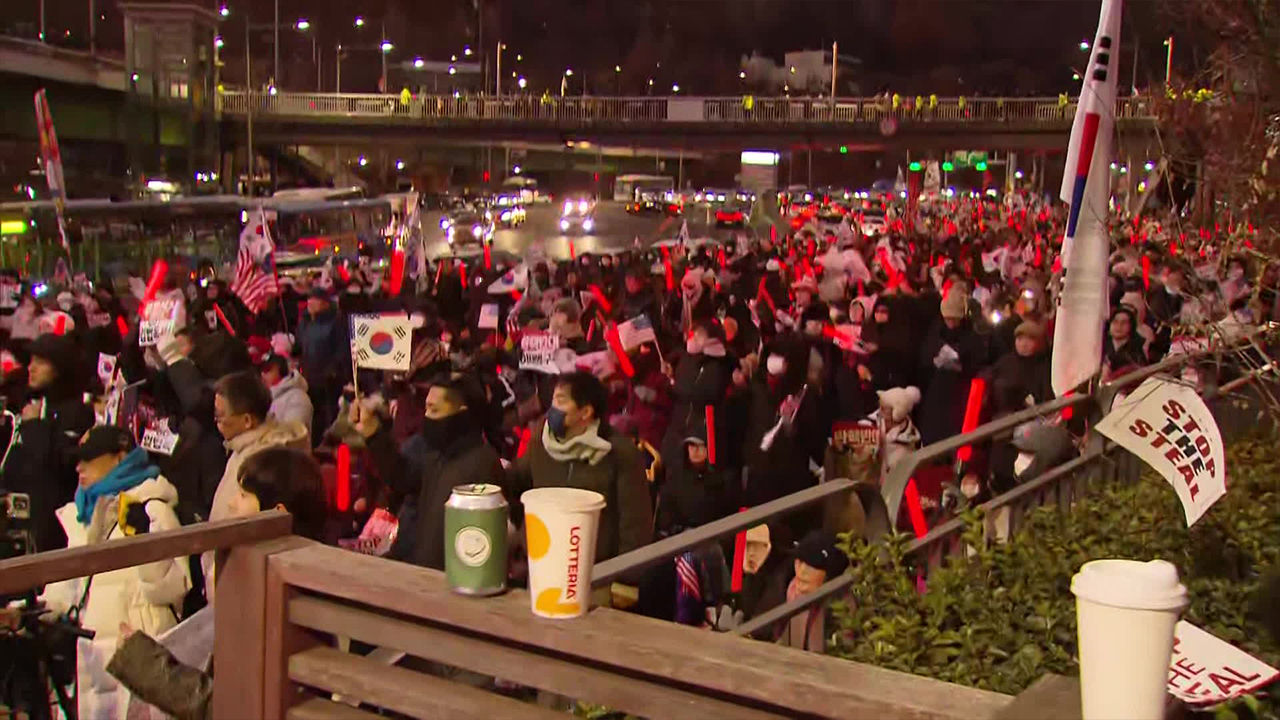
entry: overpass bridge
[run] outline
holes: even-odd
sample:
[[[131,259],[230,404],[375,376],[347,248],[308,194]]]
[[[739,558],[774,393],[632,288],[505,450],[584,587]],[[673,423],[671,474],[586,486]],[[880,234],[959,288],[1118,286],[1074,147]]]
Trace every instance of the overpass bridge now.
[[[251,117],[254,143],[331,144],[368,140],[412,142],[428,130],[435,139],[574,143],[585,139],[601,145],[696,148],[709,151],[803,145],[842,145],[854,150],[983,148],[993,150],[1062,150],[1075,113],[1075,101],[1062,105],[1057,98],[940,98],[935,107],[891,109],[888,99],[869,97],[808,98],[738,96],[734,97],[576,97],[419,95],[404,102],[398,94],[267,93],[234,91],[219,93],[215,104],[226,138],[244,142]],[[1122,133],[1149,135],[1156,121],[1148,98],[1123,98],[1116,103],[1117,126]]]

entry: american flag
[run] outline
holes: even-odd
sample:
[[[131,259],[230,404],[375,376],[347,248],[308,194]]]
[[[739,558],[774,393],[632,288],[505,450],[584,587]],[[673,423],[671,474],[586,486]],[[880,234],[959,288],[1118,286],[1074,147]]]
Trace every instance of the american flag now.
[[[702,599],[699,576],[693,562],[694,557],[692,552],[686,552],[676,557],[675,562],[678,585],[678,595],[686,595],[698,600]]]
[[[618,330],[620,341],[624,349],[630,351],[646,342],[656,342],[656,335],[651,322],[646,315],[642,314],[619,325]]]
[[[258,208],[259,223],[247,223],[241,234],[235,274],[230,287],[231,291],[240,297],[250,311],[256,315],[266,307],[270,299],[280,294],[274,266],[274,249],[263,210]]]

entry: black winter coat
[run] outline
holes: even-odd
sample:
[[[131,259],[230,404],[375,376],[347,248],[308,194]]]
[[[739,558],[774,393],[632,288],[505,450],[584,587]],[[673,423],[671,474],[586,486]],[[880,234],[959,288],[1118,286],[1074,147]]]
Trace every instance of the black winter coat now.
[[[962,427],[971,380],[987,364],[989,350],[984,338],[978,335],[966,319],[955,330],[948,328],[940,318],[930,330],[921,348],[919,363],[921,377],[927,379],[920,409],[918,426],[921,432],[923,444],[929,444],[959,433]],[[934,367],[934,359],[945,345],[950,345],[959,357],[959,369]]]

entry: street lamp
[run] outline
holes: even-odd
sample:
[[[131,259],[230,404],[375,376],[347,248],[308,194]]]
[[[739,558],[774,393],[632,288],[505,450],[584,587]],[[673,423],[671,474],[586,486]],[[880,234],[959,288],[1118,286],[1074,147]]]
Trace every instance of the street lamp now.
[[[677,94],[680,90],[680,88],[678,84],[673,84],[672,87],[672,92]]]
[[[451,65],[448,69],[448,74],[452,76],[452,75],[456,75],[456,67],[452,66]]]
[[[1089,50],[1090,46],[1089,42],[1087,40],[1083,40],[1079,43],[1079,47],[1081,51],[1085,51]]]
[[[363,27],[365,23],[363,17],[357,16],[354,21],[354,26],[358,28]]]
[[[566,69],[564,74],[566,77],[570,77],[574,74],[573,73],[572,69]]]
[[[398,159],[395,166],[397,170],[404,170],[405,164],[403,160]]]
[[[321,59],[317,44],[317,33],[309,33],[311,38],[313,60],[315,64],[317,77],[316,92],[321,92]],[[313,27],[307,18],[301,18],[295,23],[295,27],[298,31],[306,33]]]
[[[230,12],[229,8],[225,5],[222,5],[219,10],[219,13],[221,17],[225,18],[229,16]]]
[[[522,62],[522,54],[517,54],[516,59],[517,62]]]
[[[219,35],[220,36],[215,36],[214,44],[216,48],[220,49],[224,46],[224,42],[223,38]]]
[[[358,159],[358,164],[362,167],[366,166],[368,162],[366,157],[362,155]]]
[[[395,48],[392,42],[388,40],[383,40],[380,45],[380,49],[383,53],[387,53],[391,52]]]
[[[381,59],[382,71],[380,80],[381,88],[381,92],[386,93],[389,89],[388,85],[387,64],[387,57],[394,47],[392,42],[386,39],[384,33],[384,38],[380,43],[379,48],[381,52]]]
[[[464,56],[470,56],[472,55],[472,51],[469,45],[468,46],[464,46],[464,50],[463,52]]]
[[[615,65],[615,73],[619,73],[621,72],[621,68],[620,65]]]
[[[416,57],[413,62],[415,68],[420,69],[424,67],[424,60],[420,57]]]
[[[739,79],[745,79],[746,75],[745,71],[740,71],[738,75]]]
[[[525,77],[522,76],[518,78],[517,83],[518,87],[523,90],[527,87],[527,81]]]
[[[309,29],[311,25],[307,19],[303,18],[297,21],[296,25],[296,29],[300,31],[305,31]]]

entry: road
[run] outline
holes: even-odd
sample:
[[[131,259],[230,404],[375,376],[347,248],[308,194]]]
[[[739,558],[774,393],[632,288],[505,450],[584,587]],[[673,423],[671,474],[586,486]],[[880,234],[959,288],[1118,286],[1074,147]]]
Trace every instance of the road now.
[[[559,205],[533,205],[527,209],[527,220],[520,228],[496,230],[493,248],[523,257],[533,248],[541,247],[546,256],[552,259],[569,259],[571,240],[575,254],[617,251],[632,247],[637,236],[645,247],[657,240],[673,238],[679,233],[682,219],[652,214],[635,216],[627,213],[621,202],[601,202],[596,209],[596,229],[594,233],[565,235],[559,229]],[[688,221],[690,234],[694,238],[707,236],[728,240],[738,229],[714,227],[714,211],[709,212],[704,205],[686,207],[685,217]],[[425,213],[422,221],[427,243],[428,257],[435,258],[450,254],[450,249],[439,226],[440,212]],[[458,255],[470,255],[480,252],[478,248],[461,247]]]

